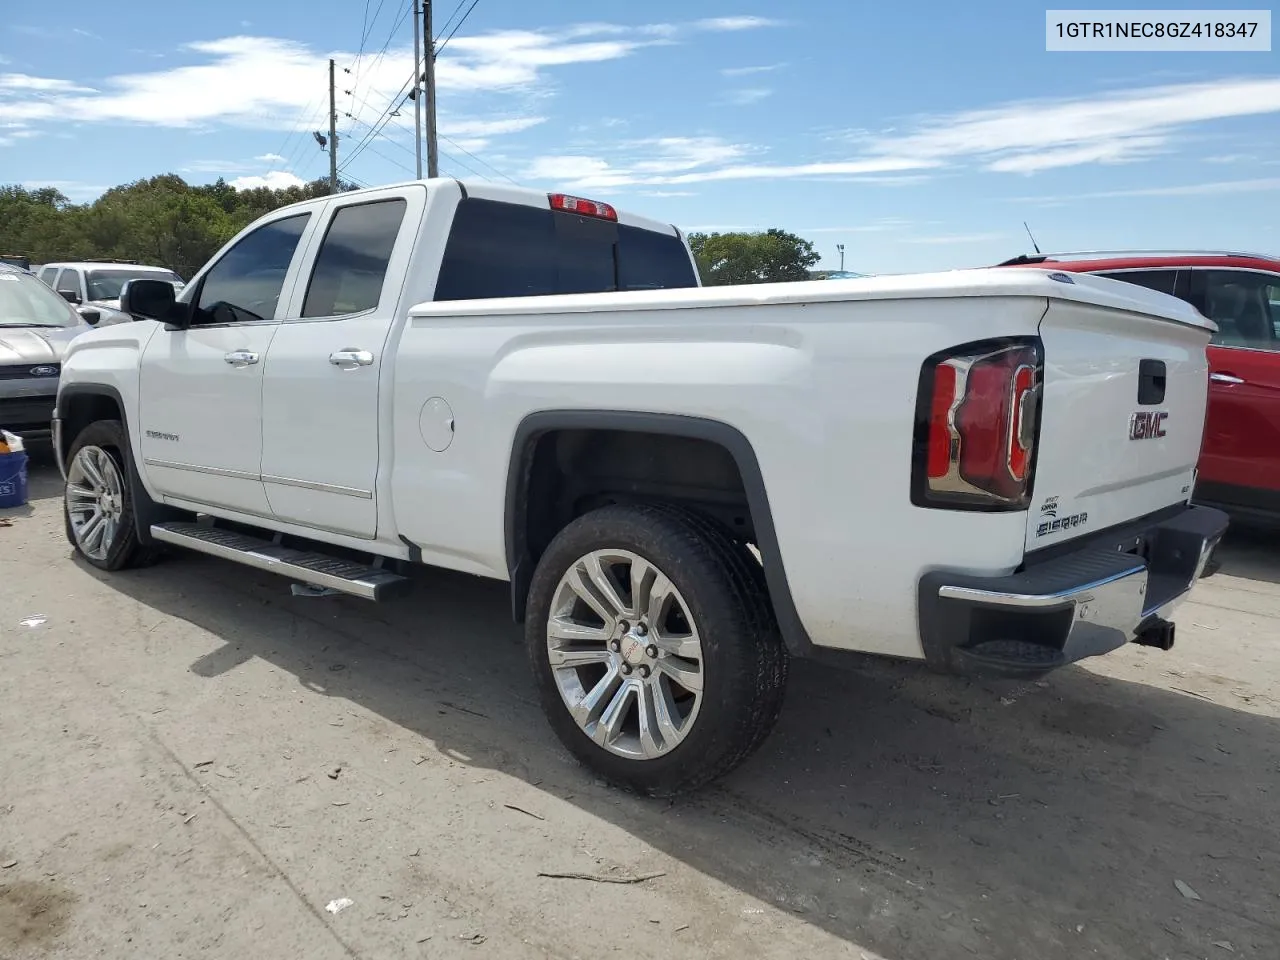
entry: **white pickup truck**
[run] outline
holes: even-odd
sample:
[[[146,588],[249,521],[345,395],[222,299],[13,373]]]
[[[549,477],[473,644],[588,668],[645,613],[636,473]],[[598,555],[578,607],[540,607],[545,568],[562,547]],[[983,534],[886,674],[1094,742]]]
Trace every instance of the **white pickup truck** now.
[[[1174,638],[1168,611],[1191,590],[1227,523],[1222,513],[1189,505],[1205,412],[1208,321],[1181,300],[1112,280],[1015,268],[729,288],[702,288],[680,231],[591,200],[432,179],[311,200],[269,213],[229,242],[176,298],[169,283],[131,280],[121,306],[139,321],[82,334],[64,356],[54,424],[70,542],[89,563],[108,571],[147,563],[172,544],[377,601],[405,586],[408,565],[427,564],[508,581],[550,724],[577,757],[617,784],[659,795],[690,789],[727,772],[763,740],[780,711],[790,657],[837,649],[925,661],[942,670],[1031,676],[1132,641],[1167,648]]]

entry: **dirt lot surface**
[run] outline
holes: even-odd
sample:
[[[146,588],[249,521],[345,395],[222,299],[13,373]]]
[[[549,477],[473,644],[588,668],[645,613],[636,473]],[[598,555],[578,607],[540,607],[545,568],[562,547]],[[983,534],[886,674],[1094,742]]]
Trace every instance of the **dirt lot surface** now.
[[[1178,614],[1178,644],[1170,654],[1134,647],[1034,683],[969,683],[894,665],[847,669],[797,663],[782,724],[758,755],[720,786],[676,804],[635,799],[599,785],[557,746],[536,705],[503,584],[424,571],[412,598],[380,607],[349,599],[294,597],[283,579],[188,554],[148,570],[107,577],[73,560],[62,532],[57,475],[46,457],[32,472],[32,502],[0,534],[0,958],[23,958],[600,958],[869,958],[873,960],[1280,957],[1280,545],[1264,536],[1234,537],[1222,568]]]

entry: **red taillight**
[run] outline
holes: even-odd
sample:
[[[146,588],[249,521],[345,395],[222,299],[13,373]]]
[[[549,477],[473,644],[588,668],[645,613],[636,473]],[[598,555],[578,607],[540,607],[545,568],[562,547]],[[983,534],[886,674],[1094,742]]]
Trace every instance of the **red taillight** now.
[[[550,194],[549,198],[552,209],[573,213],[584,216],[592,217],[616,222],[618,218],[616,210],[610,205],[604,203],[562,194]]]
[[[944,478],[950,470],[952,451],[952,439],[949,427],[951,413],[956,396],[957,370],[948,364],[941,364],[935,367],[930,419],[931,427],[928,444],[927,472],[931,480]]]
[[[923,475],[913,483],[913,500],[921,505],[938,506],[1020,509],[1027,505],[1036,435],[1039,388],[1039,359],[1037,346],[1028,343],[984,345],[932,359],[922,382],[930,391],[927,406],[927,422],[923,424]]]

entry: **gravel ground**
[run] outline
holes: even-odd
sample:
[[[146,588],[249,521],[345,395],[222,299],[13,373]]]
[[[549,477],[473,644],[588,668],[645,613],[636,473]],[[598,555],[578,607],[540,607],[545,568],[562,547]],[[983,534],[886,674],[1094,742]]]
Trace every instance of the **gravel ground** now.
[[[557,746],[537,709],[503,584],[424,570],[411,598],[379,607],[344,598],[294,598],[284,580],[211,559],[180,554],[151,569],[107,577],[73,560],[62,532],[57,474],[46,456],[32,470],[32,504],[0,529],[0,958],[33,958],[600,958],[867,958],[873,960],[1277,957],[1280,953],[1280,742],[1280,551],[1266,535],[1234,535],[1222,568],[1179,613],[1176,650],[1127,649],[1033,683],[978,683],[933,676],[910,666],[796,664],[782,724],[760,752],[720,786],[675,804],[634,799],[598,784]]]

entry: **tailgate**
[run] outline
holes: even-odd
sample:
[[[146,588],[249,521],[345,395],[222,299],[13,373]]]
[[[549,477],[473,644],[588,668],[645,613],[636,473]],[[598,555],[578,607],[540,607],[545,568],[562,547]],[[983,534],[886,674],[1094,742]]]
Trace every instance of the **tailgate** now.
[[[1076,275],[1064,287],[1063,299],[1051,299],[1039,329],[1044,351],[1044,384],[1041,426],[1026,546],[1030,552],[1101,530],[1189,500],[1202,441],[1207,397],[1206,346],[1215,327],[1192,307],[1179,299],[1115,280]]]

